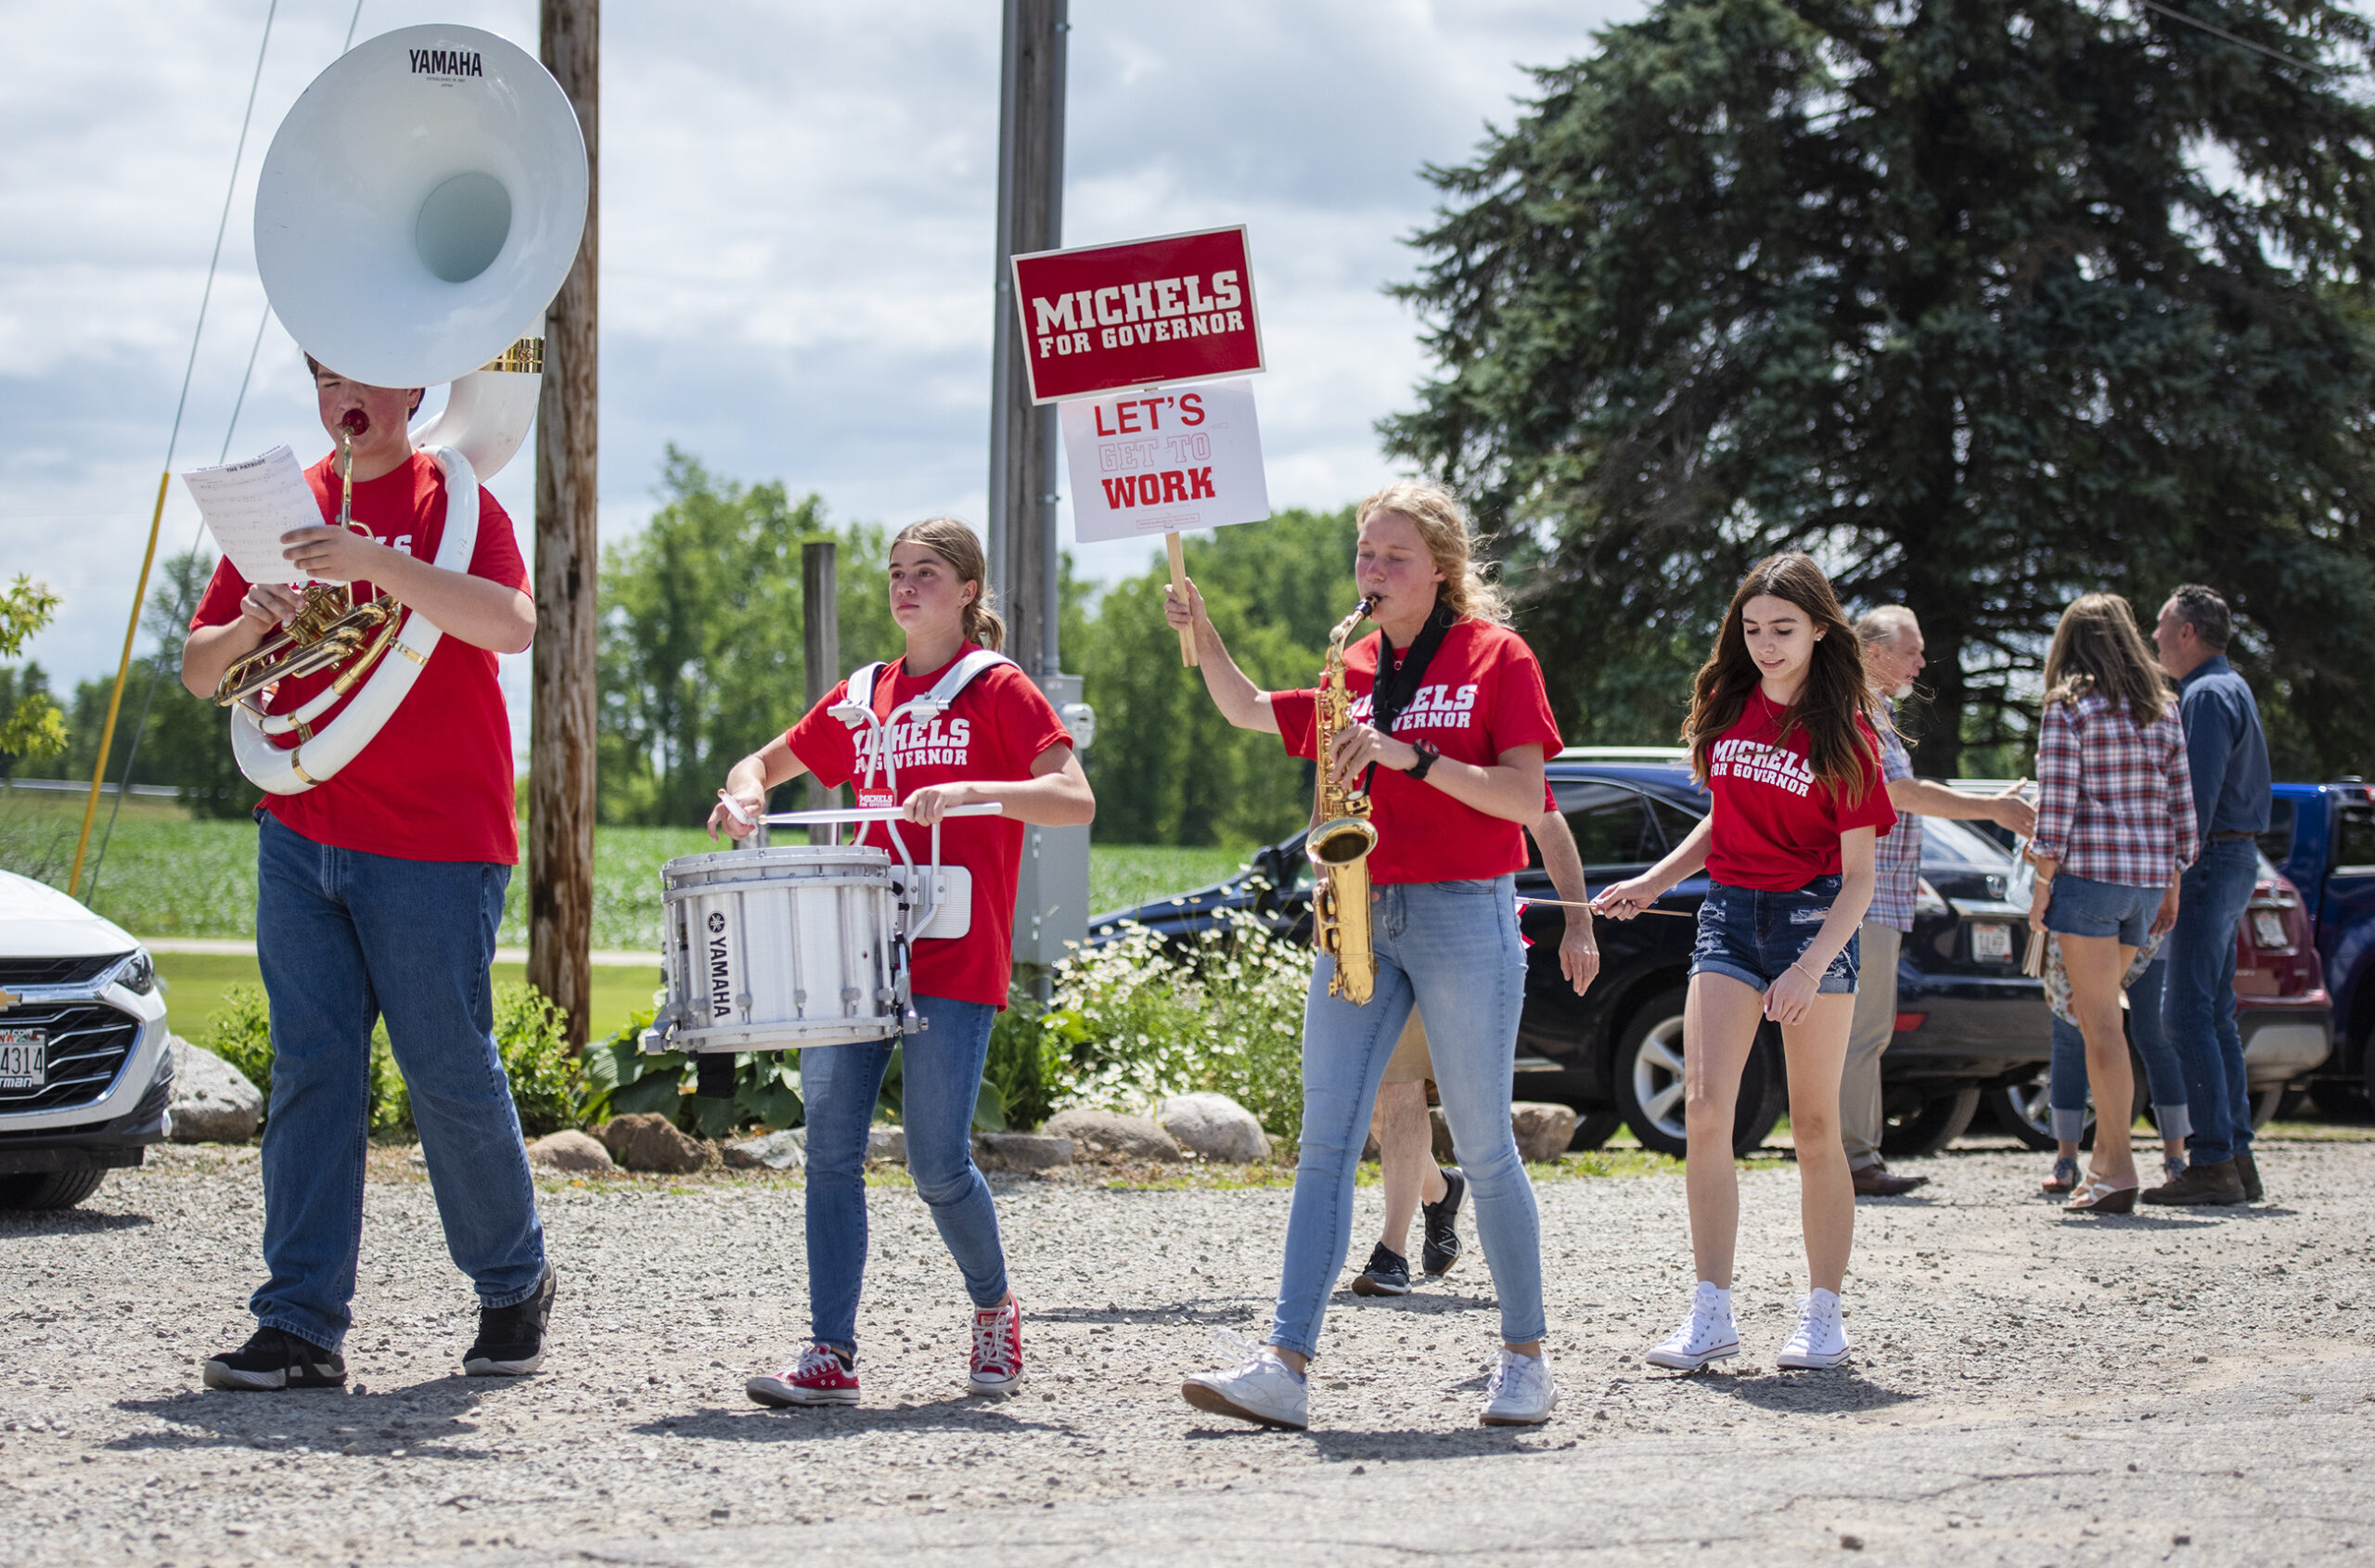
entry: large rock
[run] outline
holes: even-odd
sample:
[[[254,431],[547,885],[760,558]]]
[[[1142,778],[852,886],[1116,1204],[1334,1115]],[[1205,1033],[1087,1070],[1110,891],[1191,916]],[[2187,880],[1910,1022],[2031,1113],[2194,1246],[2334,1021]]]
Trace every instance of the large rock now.
[[[804,1165],[805,1127],[773,1132],[761,1137],[726,1145],[723,1150],[724,1163],[729,1167],[742,1169],[794,1170]]]
[[[1514,1102],[1511,1107],[1512,1131],[1521,1157],[1529,1163],[1555,1163],[1566,1153],[1573,1138],[1577,1119],[1574,1110],[1563,1104],[1545,1102]]]
[[[1271,1157],[1271,1143],[1258,1120],[1251,1112],[1224,1094],[1201,1092],[1170,1098],[1158,1105],[1154,1120],[1182,1147],[1208,1160],[1235,1163],[1267,1162]]]
[[[614,1118],[598,1128],[598,1138],[619,1165],[628,1170],[674,1174],[687,1174],[700,1171],[717,1160],[712,1147],[680,1131],[664,1116],[655,1112],[640,1112]]]
[[[176,1142],[246,1142],[255,1135],[263,1116],[263,1093],[236,1069],[217,1056],[177,1036],[169,1036],[167,1048],[173,1052],[173,1085],[170,1105],[172,1139]]]
[[[1522,1160],[1534,1163],[1554,1163],[1564,1155],[1572,1144],[1577,1120],[1574,1111],[1563,1105],[1546,1102],[1513,1102],[1510,1112],[1513,1136]],[[1433,1152],[1440,1163],[1450,1164],[1457,1160],[1453,1141],[1440,1107],[1431,1111]]]
[[[976,1164],[984,1171],[1028,1173],[1072,1165],[1074,1161],[1075,1147],[1072,1138],[1058,1136],[1009,1133],[979,1133],[974,1136],[973,1150]]]
[[[534,1140],[527,1145],[527,1159],[533,1168],[571,1175],[604,1175],[615,1173],[616,1163],[602,1143],[580,1130],[563,1129]]]
[[[883,1161],[904,1165],[906,1160],[905,1135],[902,1127],[891,1125],[874,1125],[869,1128],[866,1158],[869,1161]]]
[[[1151,1119],[1099,1110],[1074,1108],[1062,1111],[1046,1122],[1041,1130],[1046,1136],[1072,1139],[1074,1145],[1131,1159],[1177,1162],[1182,1156],[1181,1145],[1160,1125]]]

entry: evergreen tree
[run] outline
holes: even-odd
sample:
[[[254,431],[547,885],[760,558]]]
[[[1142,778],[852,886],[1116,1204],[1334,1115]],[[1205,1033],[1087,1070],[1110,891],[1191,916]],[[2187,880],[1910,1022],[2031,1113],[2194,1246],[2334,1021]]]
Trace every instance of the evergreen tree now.
[[[1906,603],[1922,618],[1932,658],[1921,771],[1954,774],[1968,746],[2021,740],[2047,636],[2068,598],[2097,587],[2125,591],[2147,622],[2178,581],[2211,582],[2237,606],[2244,637],[2235,652],[2266,705],[2282,767],[2364,768],[2375,719],[2375,623],[2370,623],[2369,276],[2375,259],[2375,133],[2367,21],[2324,0],[2171,0],[2201,27],[2151,7],[2091,8],[2063,0],[1661,0],[1643,20],[1607,31],[1590,58],[1536,73],[1541,95],[1468,166],[1431,171],[1447,204],[1419,242],[1431,260],[1405,294],[1423,309],[1441,374],[1386,431],[1390,444],[1462,488],[1503,533],[1512,585],[1574,737],[1657,741],[1674,735],[1688,677],[1741,569],[1777,547],[1812,549],[1852,601]]]

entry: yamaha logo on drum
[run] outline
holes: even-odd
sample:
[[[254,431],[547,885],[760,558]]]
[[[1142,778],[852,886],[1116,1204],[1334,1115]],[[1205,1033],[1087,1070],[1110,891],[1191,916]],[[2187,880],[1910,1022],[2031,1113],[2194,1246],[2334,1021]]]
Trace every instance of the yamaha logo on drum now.
[[[707,928],[712,934],[722,933],[725,928],[726,921],[722,912],[713,911],[707,917]]]
[[[709,997],[712,1020],[728,1018],[734,1011],[733,996],[732,963],[728,943],[723,932],[725,922],[722,915],[712,912],[708,921],[712,933],[707,945],[708,983]]]
[[[445,49],[408,49],[412,73],[451,77],[482,78],[484,74],[482,58],[479,52]]]

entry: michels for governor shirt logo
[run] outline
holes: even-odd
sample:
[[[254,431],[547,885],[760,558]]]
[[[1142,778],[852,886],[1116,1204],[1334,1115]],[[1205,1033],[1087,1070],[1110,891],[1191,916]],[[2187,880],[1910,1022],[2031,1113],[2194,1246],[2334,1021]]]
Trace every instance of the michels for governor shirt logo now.
[[[871,768],[885,787],[889,783],[883,769],[903,770],[911,768],[969,767],[970,718],[944,715],[926,722],[910,722],[866,731],[857,737],[857,754],[853,771],[862,778]],[[869,790],[861,787],[858,792],[861,806],[886,806],[899,803],[884,787]]]
[[[1799,797],[1809,795],[1815,778],[1808,759],[1781,748],[1743,739],[1720,739],[1712,750],[1709,778],[1724,777],[1781,788]]]
[[[1415,729],[1447,729],[1470,727],[1480,688],[1475,682],[1459,685],[1439,684],[1421,686],[1409,705],[1396,720],[1393,732],[1398,735]],[[1349,712],[1354,722],[1369,723],[1373,713],[1373,694],[1360,694],[1352,700]]]

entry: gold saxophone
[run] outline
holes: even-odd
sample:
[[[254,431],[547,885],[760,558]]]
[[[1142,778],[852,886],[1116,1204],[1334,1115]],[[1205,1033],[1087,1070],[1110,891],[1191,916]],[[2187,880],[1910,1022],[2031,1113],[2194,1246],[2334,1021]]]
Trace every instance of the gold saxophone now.
[[[1337,786],[1329,766],[1333,739],[1350,721],[1343,649],[1347,638],[1375,607],[1375,596],[1365,597],[1331,632],[1316,693],[1315,753],[1317,770],[1312,824],[1305,849],[1315,867],[1314,938],[1316,947],[1336,960],[1329,994],[1364,1006],[1373,994],[1376,974],[1370,920],[1371,891],[1365,861],[1379,840],[1370,819],[1371,803],[1366,792]]]

